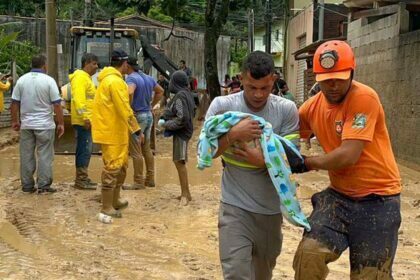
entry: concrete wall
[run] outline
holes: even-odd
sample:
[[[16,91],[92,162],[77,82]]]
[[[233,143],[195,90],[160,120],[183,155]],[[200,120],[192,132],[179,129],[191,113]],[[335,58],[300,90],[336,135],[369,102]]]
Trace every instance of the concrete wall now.
[[[355,79],[372,87],[378,92],[386,114],[386,120],[395,154],[398,159],[420,167],[420,73],[419,69],[420,61],[420,30],[404,33],[407,29],[407,20],[408,14],[403,8],[400,13],[394,14],[368,24],[366,19],[361,19],[354,21],[349,25],[348,34],[348,40],[355,52],[357,68],[355,75]]]

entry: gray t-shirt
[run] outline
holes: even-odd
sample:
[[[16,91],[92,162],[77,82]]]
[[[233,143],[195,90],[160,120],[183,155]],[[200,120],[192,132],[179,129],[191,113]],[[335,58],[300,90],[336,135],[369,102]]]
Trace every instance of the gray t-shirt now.
[[[52,104],[56,103],[61,101],[57,84],[53,78],[43,73],[37,72],[29,72],[21,77],[17,82],[12,95],[12,99],[20,102],[20,107],[21,129],[46,130],[51,129],[55,129],[55,125],[53,115],[53,109]]]
[[[221,201],[228,204],[244,209],[251,212],[260,214],[271,215],[280,213],[280,200],[266,169],[253,169],[240,167],[226,163],[223,173],[222,180],[222,188]],[[214,115],[221,114],[228,111],[236,111],[253,114],[263,118],[272,124],[274,133],[283,136],[290,134],[299,130],[299,120],[298,111],[294,102],[275,95],[270,95],[264,108],[258,112],[251,111],[246,105],[242,91],[236,94],[225,96],[221,96],[214,99],[209,108],[206,115],[206,119]]]

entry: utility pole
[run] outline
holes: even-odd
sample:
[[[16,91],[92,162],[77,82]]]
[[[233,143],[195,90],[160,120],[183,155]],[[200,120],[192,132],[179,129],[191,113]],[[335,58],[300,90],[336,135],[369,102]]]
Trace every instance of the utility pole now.
[[[272,17],[271,4],[271,0],[266,0],[265,10],[266,22],[266,49],[265,51],[270,54],[271,54],[271,33]]]
[[[109,63],[111,63],[111,60],[112,52],[114,49],[114,17],[112,16],[110,20],[111,30],[110,29],[109,51]]]
[[[86,26],[93,26],[92,5],[92,1],[90,0],[85,0],[84,15],[83,25]]]
[[[45,0],[46,12],[46,37],[47,59],[47,65],[48,75],[52,76],[58,83],[57,50],[56,26],[56,9],[55,0]]]
[[[253,52],[254,50],[254,11],[253,9],[249,9],[248,12],[248,53]]]
[[[320,41],[324,39],[324,16],[324,0],[320,0],[318,1],[319,13],[318,32],[318,41]]]

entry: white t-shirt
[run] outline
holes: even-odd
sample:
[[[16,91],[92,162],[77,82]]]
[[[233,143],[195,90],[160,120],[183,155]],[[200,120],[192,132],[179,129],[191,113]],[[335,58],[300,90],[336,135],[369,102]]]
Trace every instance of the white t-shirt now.
[[[46,130],[51,129],[55,129],[55,124],[53,114],[53,104],[61,102],[61,96],[60,98],[58,87],[54,79],[46,74],[39,72],[29,72],[21,77],[17,82],[12,95],[12,100],[20,102],[20,107],[21,129]]]

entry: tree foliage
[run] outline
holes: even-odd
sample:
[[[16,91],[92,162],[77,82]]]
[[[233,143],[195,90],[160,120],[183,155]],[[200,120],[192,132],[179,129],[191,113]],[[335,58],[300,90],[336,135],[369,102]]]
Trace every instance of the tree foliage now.
[[[32,56],[38,53],[39,49],[30,42],[28,41],[18,41],[19,32],[13,31],[18,29],[19,23],[6,23],[4,24],[0,24],[0,72],[10,72],[11,68],[11,62],[16,60],[17,70],[17,74],[22,75],[27,72],[30,68]]]
[[[39,8],[39,10],[44,10],[45,8],[45,0],[34,0],[30,1],[26,0],[12,0],[8,1],[1,1],[0,4],[0,14],[4,14],[20,16],[33,16],[36,12]]]

